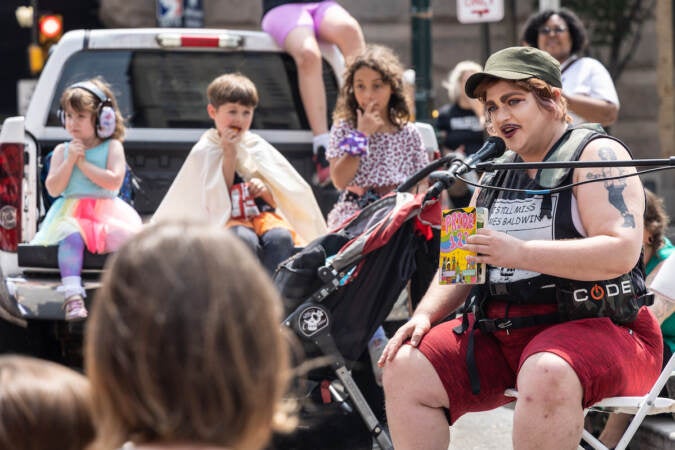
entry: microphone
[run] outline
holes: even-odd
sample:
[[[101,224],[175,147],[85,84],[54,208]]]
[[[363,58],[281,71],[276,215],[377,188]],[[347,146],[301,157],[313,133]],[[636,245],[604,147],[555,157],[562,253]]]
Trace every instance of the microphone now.
[[[461,175],[474,169],[476,164],[500,156],[504,153],[506,148],[503,140],[496,136],[490,136],[478,151],[467,157],[466,159],[453,161],[448,170],[435,172],[431,173],[429,178],[437,180],[432,187],[427,193],[424,200],[425,201],[438,197],[443,190],[448,188],[454,181],[457,175]]]

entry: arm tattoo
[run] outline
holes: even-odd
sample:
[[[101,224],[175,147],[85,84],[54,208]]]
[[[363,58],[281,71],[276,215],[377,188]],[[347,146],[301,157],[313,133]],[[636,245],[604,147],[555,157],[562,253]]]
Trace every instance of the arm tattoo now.
[[[635,217],[630,213],[623,196],[623,191],[626,186],[626,182],[623,178],[616,180],[605,180],[604,185],[608,192],[608,200],[620,213],[624,219],[623,227],[636,228]],[[625,173],[624,169],[617,167],[605,167],[600,170],[600,173],[587,173],[587,179],[596,179],[620,175]],[[616,155],[612,149],[608,147],[601,147],[598,152],[601,160],[612,161],[617,159]]]

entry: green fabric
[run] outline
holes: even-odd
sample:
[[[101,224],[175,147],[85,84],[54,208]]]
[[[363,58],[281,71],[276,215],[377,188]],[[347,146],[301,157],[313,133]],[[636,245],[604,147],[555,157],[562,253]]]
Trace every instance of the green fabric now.
[[[491,54],[486,62],[484,71],[473,74],[466,82],[465,91],[469,97],[476,98],[474,92],[477,86],[486,78],[494,78],[510,80],[523,80],[531,78],[538,78],[555,87],[562,88],[560,63],[548,53],[533,47],[510,47]]]
[[[661,325],[661,328],[665,345],[667,345],[674,354],[675,352],[675,314],[671,314]]]
[[[590,140],[602,136],[607,136],[600,124],[592,123],[585,123],[569,129],[558,142],[556,147],[545,157],[546,162],[572,161],[577,159],[577,155],[582,151]],[[551,188],[559,186],[571,170],[568,166],[567,168],[560,168],[542,169],[538,171],[536,180],[541,187]]]
[[[613,138],[607,135],[601,125],[596,123],[584,123],[574,127],[570,127],[547,154],[544,161],[548,162],[575,161],[580,153],[591,140],[600,137],[604,137]],[[572,168],[568,167],[559,167],[561,168],[540,169],[537,173],[535,180],[536,183],[545,188],[553,188],[558,187],[567,176]],[[507,150],[502,156],[494,159],[493,163],[497,164],[502,163],[507,163],[519,161],[518,155],[513,150]],[[483,180],[484,184],[488,184],[492,177],[488,175]]]
[[[658,250],[654,254],[647,263],[645,271],[648,276],[656,266],[675,252],[675,246],[668,238],[664,238],[664,245]],[[671,314],[661,325],[664,342],[669,347],[671,351],[675,352],[675,314]]]
[[[669,239],[664,237],[664,245],[655,252],[647,263],[645,269],[646,275],[649,275],[656,266],[661,262],[668,258],[675,249],[675,247]]]

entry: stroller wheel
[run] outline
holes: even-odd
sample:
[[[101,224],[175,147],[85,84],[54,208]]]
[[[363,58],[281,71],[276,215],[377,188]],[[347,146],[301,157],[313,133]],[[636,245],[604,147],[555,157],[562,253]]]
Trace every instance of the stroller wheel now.
[[[266,450],[342,450],[346,449],[363,450],[372,450],[373,444],[371,436],[359,414],[355,411],[348,413],[337,403],[324,404],[312,398],[302,405],[300,413],[300,423],[297,429],[289,434],[275,434],[270,445]]]
[[[358,412],[353,406],[346,392],[338,380],[334,380],[331,385],[344,400],[344,404],[334,400],[330,403],[323,403],[320,383],[315,382],[316,386],[304,400],[301,406],[300,415],[300,425],[293,433],[285,435],[279,434],[274,435],[272,442],[266,450],[314,450],[318,449],[327,450],[369,450],[380,449],[375,443],[364,421]],[[366,350],[362,356],[354,365],[351,372],[353,378],[379,421],[384,424],[385,420],[384,399],[382,388],[377,385],[372,371],[369,354]],[[351,412],[347,412],[345,405],[349,405]]]

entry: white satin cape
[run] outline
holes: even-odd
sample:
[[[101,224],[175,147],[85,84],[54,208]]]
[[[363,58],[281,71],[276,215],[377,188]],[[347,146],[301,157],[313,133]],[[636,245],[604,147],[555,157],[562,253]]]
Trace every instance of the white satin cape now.
[[[195,144],[151,220],[153,222],[176,219],[201,219],[210,223],[224,226],[231,216],[231,199],[222,170],[223,154],[216,129],[210,129],[203,134],[199,141]],[[328,232],[325,221],[310,186],[298,173],[283,155],[261,137],[251,132],[246,132],[242,138],[237,150],[236,172],[246,180],[256,177],[261,179],[268,186],[276,203],[276,212],[287,220],[301,240],[306,243]]]

